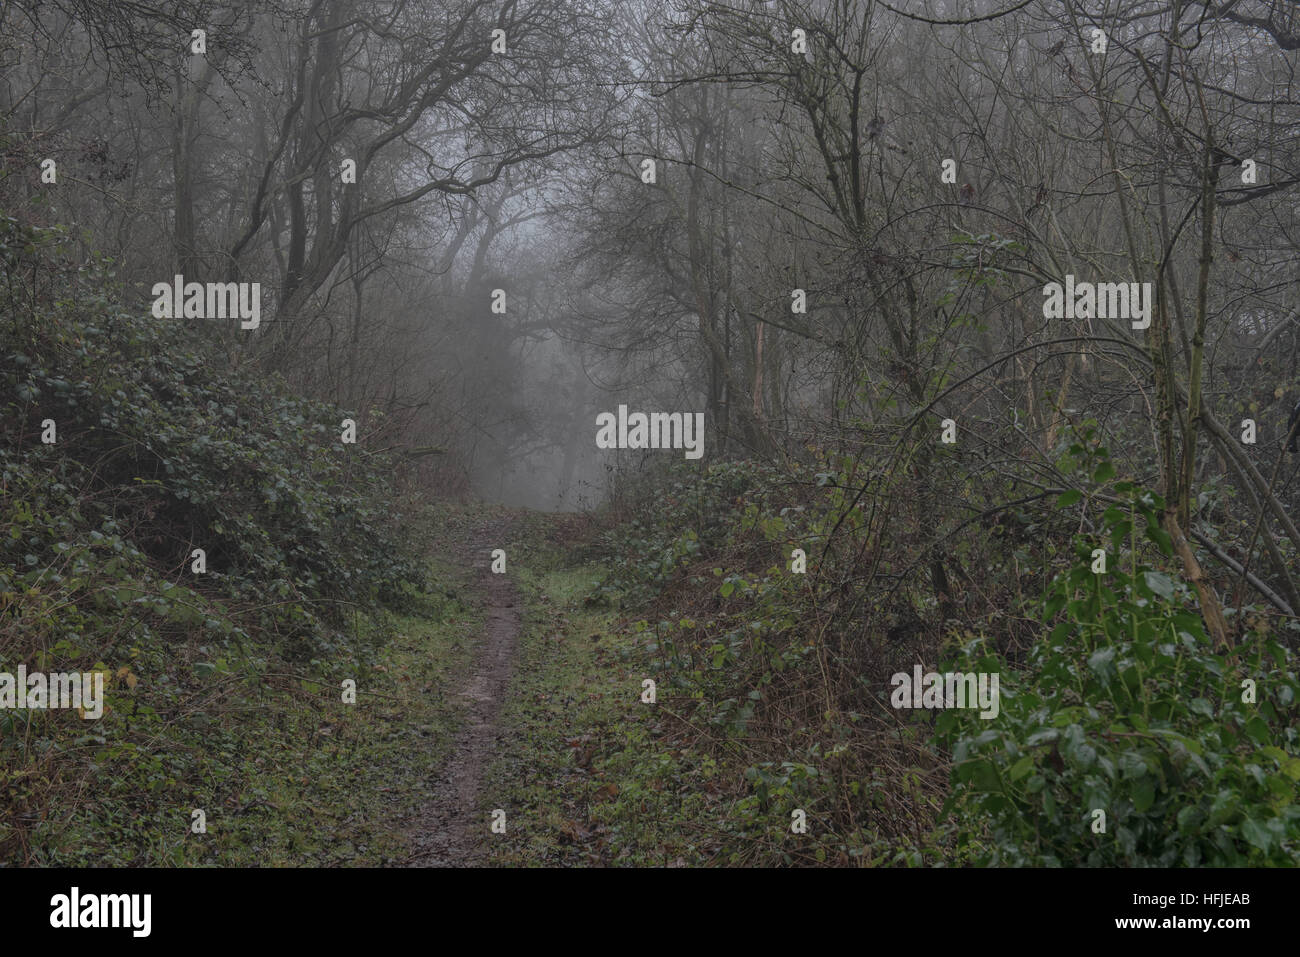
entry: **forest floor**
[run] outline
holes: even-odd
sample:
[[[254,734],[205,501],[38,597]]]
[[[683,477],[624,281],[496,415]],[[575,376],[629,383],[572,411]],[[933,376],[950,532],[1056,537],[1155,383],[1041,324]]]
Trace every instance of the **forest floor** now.
[[[432,507],[415,530],[428,559],[429,582],[401,609],[353,616],[354,641],[325,648],[312,660],[282,659],[271,641],[254,635],[241,647],[211,649],[200,643],[147,647],[135,666],[145,688],[184,687],[185,699],[143,698],[136,724],[118,745],[128,756],[102,793],[60,788],[31,793],[48,807],[44,822],[9,854],[14,862],[83,865],[334,867],[690,865],[718,861],[732,817],[725,781],[741,781],[744,769],[698,748],[701,732],[676,712],[690,709],[664,673],[653,670],[655,631],[620,611],[601,586],[610,569],[592,558],[596,530],[586,517],[489,506]],[[657,704],[642,702],[643,680],[659,679]],[[205,811],[206,831],[190,833],[191,808]],[[491,571],[493,549],[506,551],[506,572]],[[211,660],[202,678],[189,673]]]
[[[490,549],[481,543],[508,543],[512,519],[507,517],[476,523],[472,534],[453,545],[461,568],[474,569],[473,587],[484,604],[484,622],[471,667],[452,703],[465,709],[455,741],[439,773],[431,798],[421,811],[412,830],[413,852],[408,861],[412,866],[461,866],[479,863],[483,847],[483,829],[477,826],[481,779],[496,752],[500,738],[499,717],[515,661],[521,623],[520,594],[507,575],[491,573]]]
[[[443,721],[456,727],[453,742],[441,760],[426,802],[407,824],[411,866],[600,866],[617,862],[684,866],[699,861],[700,850],[689,836],[700,825],[684,816],[683,796],[671,782],[681,782],[684,752],[661,747],[672,732],[641,698],[643,675],[634,630],[606,607],[587,600],[606,570],[579,557],[589,533],[582,517],[483,507],[450,512],[442,534],[444,551],[470,574],[460,592],[478,622],[468,666],[443,684],[460,690],[446,702]],[[500,547],[508,553],[505,575],[490,572],[491,550]]]

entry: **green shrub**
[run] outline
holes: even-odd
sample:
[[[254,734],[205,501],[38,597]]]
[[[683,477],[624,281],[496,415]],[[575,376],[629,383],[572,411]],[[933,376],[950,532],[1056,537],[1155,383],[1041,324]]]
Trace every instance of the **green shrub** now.
[[[60,259],[61,234],[0,218],[0,255],[9,274],[34,276],[37,281],[0,288],[0,478],[6,491],[0,509],[0,598],[17,615],[18,597],[57,588],[73,603],[56,602],[70,615],[87,605],[92,578],[127,579],[137,592],[98,588],[94,601],[118,611],[143,599],[183,628],[203,624],[202,601],[177,604],[160,595],[160,580],[226,599],[254,613],[251,622],[288,638],[323,642],[348,607],[396,600],[419,573],[399,541],[388,501],[385,464],[338,440],[343,411],[292,396],[280,381],[229,365],[200,344],[183,323],[161,321],[126,307],[103,269],[78,268]],[[189,556],[196,547],[206,552],[207,575],[192,575]],[[42,422],[54,420],[58,442],[41,443]],[[48,631],[52,623],[42,616],[18,615],[23,621]],[[78,633],[86,621],[62,623]]]
[[[279,381],[231,366],[198,324],[162,321],[126,304],[105,263],[78,264],[61,229],[34,229],[0,215],[0,544],[0,671],[13,672],[21,662],[41,671],[98,671],[105,676],[105,714],[93,724],[62,708],[0,712],[0,863],[197,863],[210,851],[177,828],[177,808],[231,806],[251,790],[264,795],[291,782],[268,780],[296,754],[313,753],[314,698],[338,673],[355,674],[357,661],[373,657],[385,636],[376,605],[401,603],[419,577],[385,478],[388,464],[338,440],[343,411],[296,397]],[[191,572],[191,551],[205,549],[207,574]],[[46,420],[54,420],[56,442],[41,442]],[[320,679],[295,690],[295,671]]]
[[[1016,670],[977,639],[966,646],[948,670],[1001,673],[1001,710],[994,720],[982,720],[969,711],[941,711],[935,724],[940,743],[952,751],[952,793],[945,810],[952,814],[959,845],[970,845],[974,863],[1047,866],[1183,866],[1294,865],[1300,855],[1300,732],[1296,727],[1297,677],[1293,653],[1264,635],[1254,635],[1238,649],[1212,648],[1187,586],[1129,554],[1127,570],[1116,557],[1140,526],[1158,554],[1171,555],[1170,543],[1158,520],[1164,506],[1155,494],[1118,482],[1129,507],[1111,506],[1103,517],[1111,565],[1103,575],[1092,572],[1092,542],[1078,542],[1076,565],[1053,580],[1042,608],[1051,629]],[[1247,680],[1254,682],[1255,700],[1243,689]]]

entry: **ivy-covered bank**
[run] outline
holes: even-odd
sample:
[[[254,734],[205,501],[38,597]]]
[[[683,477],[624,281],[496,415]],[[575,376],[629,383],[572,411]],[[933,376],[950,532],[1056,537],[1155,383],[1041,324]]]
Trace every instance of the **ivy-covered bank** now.
[[[462,614],[451,568],[440,568],[435,588],[422,559],[430,524],[406,512],[389,483],[390,463],[338,441],[344,411],[296,397],[277,381],[236,367],[180,323],[160,322],[126,301],[107,264],[79,265],[64,230],[27,227],[6,216],[0,229],[0,486],[0,672],[100,673],[106,683],[104,717],[86,721],[74,710],[16,708],[0,711],[0,861],[13,864],[227,863],[367,859],[383,854],[355,812],[359,781],[405,764],[383,749],[393,708],[419,714],[425,697],[408,693],[410,683],[430,684],[425,651],[412,648],[417,633],[436,645],[453,641],[443,623]],[[370,708],[345,708],[340,691],[344,678],[357,681]],[[442,732],[431,717],[427,734],[436,742]],[[410,731],[405,717],[392,734]],[[193,833],[204,818],[207,836]]]

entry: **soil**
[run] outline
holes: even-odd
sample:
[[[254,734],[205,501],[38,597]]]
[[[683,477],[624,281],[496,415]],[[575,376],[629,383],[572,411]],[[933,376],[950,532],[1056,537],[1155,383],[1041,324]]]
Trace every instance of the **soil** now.
[[[490,817],[480,806],[479,790],[482,772],[493,763],[501,736],[498,719],[512,671],[522,622],[521,596],[507,575],[490,572],[490,552],[508,541],[510,521],[504,520],[483,524],[458,550],[462,560],[475,564],[475,583],[486,609],[483,635],[462,689],[455,696],[467,709],[449,758],[438,773],[432,797],[417,817],[409,866],[455,867],[482,864],[484,840],[489,835]]]

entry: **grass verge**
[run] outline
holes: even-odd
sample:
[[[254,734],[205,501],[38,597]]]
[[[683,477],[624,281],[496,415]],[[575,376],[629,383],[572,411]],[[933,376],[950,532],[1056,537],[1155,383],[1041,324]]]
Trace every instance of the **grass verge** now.
[[[27,837],[7,863],[73,866],[295,866],[382,865],[402,860],[405,822],[427,793],[427,783],[453,740],[456,709],[448,702],[482,624],[481,614],[464,595],[463,570],[440,560],[432,570],[438,590],[416,596],[404,614],[357,615],[353,640],[330,656],[290,665],[253,641],[239,649],[190,643],[180,647],[143,643],[130,649],[132,685],[115,679],[108,696],[110,709],[99,722],[82,724],[74,713],[34,713],[15,730],[27,736],[11,742],[0,768],[0,792],[20,799],[7,803],[0,828]],[[61,766],[35,759],[42,750],[81,751],[90,772],[77,788],[42,779],[43,769]],[[356,705],[343,703],[343,680],[356,681]],[[39,810],[21,796],[48,798]],[[206,832],[193,832],[200,810]]]
[[[717,760],[686,748],[680,722],[658,688],[655,705],[641,702],[648,655],[640,637],[616,613],[588,600],[605,571],[599,565],[568,565],[560,549],[533,548],[528,564],[513,567],[527,607],[514,678],[502,712],[502,753],[486,774],[482,811],[507,810],[507,831],[489,844],[489,861],[499,865],[686,865],[708,863],[720,846],[725,804],[719,782],[724,771]]]

